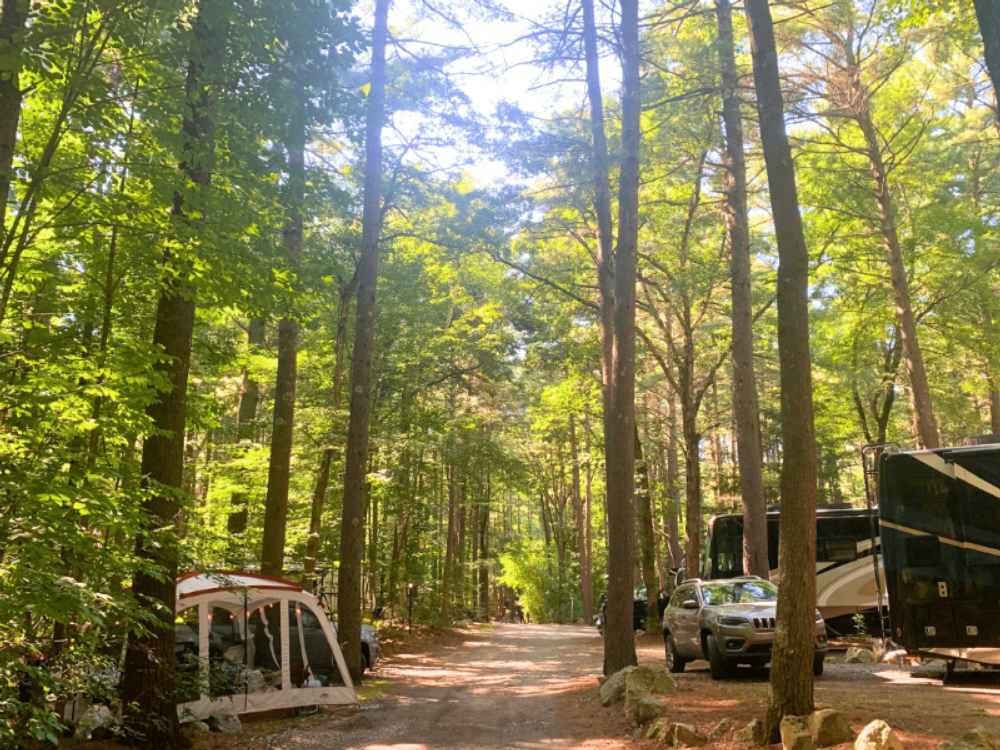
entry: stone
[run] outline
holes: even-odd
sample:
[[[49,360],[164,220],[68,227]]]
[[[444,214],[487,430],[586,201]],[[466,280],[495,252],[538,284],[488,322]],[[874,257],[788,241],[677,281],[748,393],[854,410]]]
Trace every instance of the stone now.
[[[211,731],[209,725],[203,721],[195,721],[185,726],[184,729],[185,733],[190,736],[196,736],[209,733]]]
[[[854,744],[854,750],[904,750],[902,743],[892,728],[884,720],[875,720],[868,724],[857,737]]]
[[[606,707],[621,701],[625,694],[626,686],[626,679],[630,673],[637,667],[629,666],[609,676],[600,687],[600,692],[602,705]]]
[[[474,627],[474,623],[468,619],[465,619],[454,622],[452,627],[458,629],[469,629]]]
[[[671,725],[673,738],[673,746],[681,748],[684,747],[700,747],[706,745],[708,741],[706,737],[698,732],[693,726],[679,723],[675,723]]]
[[[846,664],[875,664],[878,660],[873,651],[867,648],[849,647],[843,661]]]
[[[809,724],[809,716],[786,716],[781,720],[780,727],[782,750],[816,750],[816,745]]]
[[[95,731],[111,722],[112,716],[110,709],[106,706],[102,704],[98,704],[89,706],[77,722],[74,734],[75,739],[89,739],[94,735]]]
[[[937,750],[1000,750],[1000,741],[995,734],[982,726],[979,726],[974,728],[957,740],[945,743],[938,746]]]
[[[816,748],[823,748],[846,742],[853,741],[855,736],[845,716],[841,713],[832,709],[823,709],[812,713],[808,719],[808,725]]]
[[[218,732],[229,734],[236,734],[242,732],[242,726],[236,710],[234,706],[226,706],[217,709],[211,713],[210,719],[214,720],[215,727]]]
[[[655,719],[662,711],[665,707],[661,701],[655,698],[647,697],[640,700],[636,706],[635,717],[636,722],[641,726]]]
[[[709,735],[710,740],[715,741],[719,739],[729,731],[732,725],[732,721],[728,718],[723,718],[712,730]]]
[[[653,721],[646,727],[645,736],[646,739],[651,739],[656,738],[669,723],[666,718],[658,718]]]
[[[762,744],[764,725],[760,720],[754,719],[745,726],[734,733],[733,741],[746,747],[756,747]]]
[[[664,665],[651,665],[643,664],[633,669],[626,677],[624,699],[627,707],[650,695],[665,695],[673,692],[676,688],[676,683]]]

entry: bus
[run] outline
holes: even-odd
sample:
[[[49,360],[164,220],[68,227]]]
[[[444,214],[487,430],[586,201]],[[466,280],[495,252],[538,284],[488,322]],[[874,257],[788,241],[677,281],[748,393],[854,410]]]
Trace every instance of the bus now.
[[[857,631],[857,615],[861,615],[869,632],[878,622],[878,588],[872,552],[878,553],[879,520],[876,511],[844,505],[818,507],[816,556],[817,574],[817,607],[835,635],[854,635]],[[709,519],[700,575],[704,579],[720,579],[744,575],[743,564],[743,514],[726,514]],[[778,561],[778,542],[780,511],[771,509],[767,514],[768,551],[770,578],[776,584],[781,583]]]
[[[947,659],[949,672],[958,660],[1000,665],[1000,443],[952,448],[903,452],[883,451],[878,460],[878,510],[884,559],[886,592],[889,602],[889,639],[913,655]]]

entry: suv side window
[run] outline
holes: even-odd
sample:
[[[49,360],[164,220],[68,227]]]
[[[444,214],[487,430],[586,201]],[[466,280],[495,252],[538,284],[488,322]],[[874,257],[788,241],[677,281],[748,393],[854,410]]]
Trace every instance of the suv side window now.
[[[693,593],[693,587],[689,585],[678,587],[671,598],[669,606],[673,608],[680,608],[685,600],[692,597]]]

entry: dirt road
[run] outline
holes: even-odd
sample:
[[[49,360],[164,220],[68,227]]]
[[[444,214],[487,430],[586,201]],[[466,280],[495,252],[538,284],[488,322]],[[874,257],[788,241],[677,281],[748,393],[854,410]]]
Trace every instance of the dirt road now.
[[[615,750],[629,745],[615,727],[609,731],[580,718],[580,702],[569,698],[588,685],[596,689],[595,677],[601,670],[602,642],[594,628],[498,624],[491,630],[466,633],[449,644],[439,645],[428,653],[399,654],[380,663],[376,677],[390,682],[387,694],[365,702],[359,717],[341,724],[319,723],[309,728],[292,728],[267,738],[267,747],[276,750],[431,750],[457,748],[497,749],[520,748]],[[595,699],[589,706],[601,712],[600,702]]]
[[[633,728],[620,705],[603,709],[598,698],[597,677],[601,670],[603,643],[596,630],[580,626],[498,625],[470,631],[439,631],[432,639],[405,644],[410,651],[398,653],[380,663],[373,685],[384,692],[363,702],[359,711],[278,722],[248,717],[242,734],[234,736],[213,735],[199,738],[195,750],[449,750],[456,748],[546,750],[651,750],[662,745],[633,737]],[[1000,733],[1000,672],[963,672],[950,686],[941,685],[942,667],[897,668],[880,665],[828,664],[826,673],[815,682],[817,707],[841,709],[857,732],[875,718],[885,719],[898,731],[907,750],[930,750],[981,723]],[[764,716],[768,689],[768,670],[742,670],[734,680],[711,681],[706,662],[693,662],[677,679],[677,691],[665,700],[669,720],[690,724],[707,734],[724,718],[732,724],[710,750],[746,750],[732,741],[733,732],[751,719]],[[639,663],[663,663],[662,639],[649,635],[636,639]],[[834,750],[851,750],[848,744]]]

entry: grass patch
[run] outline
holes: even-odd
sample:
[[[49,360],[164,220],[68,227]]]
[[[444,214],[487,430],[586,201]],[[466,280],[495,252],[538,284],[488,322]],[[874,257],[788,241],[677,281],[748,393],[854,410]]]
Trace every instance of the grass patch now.
[[[364,702],[381,696],[387,691],[389,684],[388,679],[377,679],[370,680],[365,680],[363,684],[355,689],[360,702]]]

